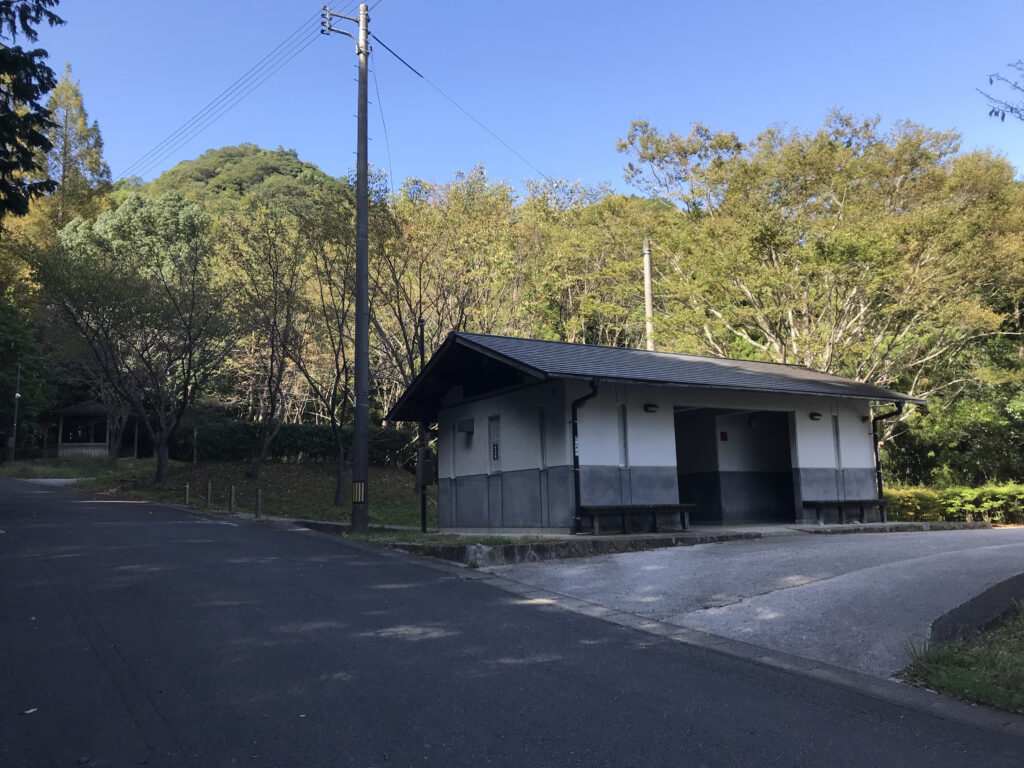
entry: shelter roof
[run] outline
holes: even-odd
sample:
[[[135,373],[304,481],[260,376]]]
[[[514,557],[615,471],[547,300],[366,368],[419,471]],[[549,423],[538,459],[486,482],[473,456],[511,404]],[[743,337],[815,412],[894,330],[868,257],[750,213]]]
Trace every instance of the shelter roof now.
[[[452,386],[463,385],[465,397],[541,381],[556,379],[578,379],[702,389],[780,393],[850,398],[874,401],[924,403],[922,399],[873,385],[795,365],[773,363],[489,335],[452,332],[388,414],[391,420],[431,420],[435,418],[445,394]]]

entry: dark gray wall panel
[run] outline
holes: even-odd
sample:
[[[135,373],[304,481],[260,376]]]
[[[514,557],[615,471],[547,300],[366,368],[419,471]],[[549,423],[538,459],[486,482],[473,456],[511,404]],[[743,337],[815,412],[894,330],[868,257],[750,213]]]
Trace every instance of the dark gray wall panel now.
[[[488,475],[473,475],[456,478],[454,527],[489,527],[488,508]]]
[[[801,468],[793,471],[798,473],[802,499],[808,500],[830,500],[839,498],[840,485],[836,470],[828,468]]]
[[[624,505],[628,505],[636,503],[632,498],[630,482],[631,477],[629,468],[619,467],[619,485],[620,503]]]
[[[631,504],[672,504],[679,503],[679,487],[678,478],[675,467],[632,467],[629,471],[630,476]]]
[[[720,472],[722,519],[724,523],[751,522],[793,522],[796,518],[792,485],[792,474],[788,472]]]
[[[535,528],[543,526],[540,469],[520,470],[522,471],[503,472],[501,476],[501,494],[502,526],[509,528]]]
[[[494,528],[502,527],[502,475],[499,473],[487,476],[488,516],[488,526]]]
[[[843,474],[847,499],[872,499],[877,497],[877,493],[874,470],[869,468],[850,468],[842,470]]]
[[[678,475],[678,493],[679,503],[687,503],[694,504],[695,508],[691,515],[691,522],[711,524],[722,523],[720,485],[718,472],[703,472],[701,473],[686,473]]]
[[[622,503],[621,486],[618,467],[606,466],[582,466],[580,470],[581,490],[581,504],[594,506],[615,505]]]
[[[558,528],[570,528],[575,510],[575,504],[573,470],[571,466],[557,466],[546,469],[547,481],[548,517],[547,523],[549,527]]]
[[[451,480],[447,478],[439,478],[437,491],[439,527],[453,527],[455,518],[454,515],[454,500],[452,496],[453,489]]]

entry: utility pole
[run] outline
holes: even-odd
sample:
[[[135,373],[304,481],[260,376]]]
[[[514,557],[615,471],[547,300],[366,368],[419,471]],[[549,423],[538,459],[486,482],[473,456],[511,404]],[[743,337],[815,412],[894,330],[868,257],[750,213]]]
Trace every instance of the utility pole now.
[[[420,421],[418,425],[417,456],[417,472],[419,484],[420,499],[421,533],[427,533],[427,484],[432,481],[432,463],[427,461],[429,448],[428,426],[426,421]],[[424,364],[424,345],[425,322],[422,313],[418,320],[419,372],[423,372]],[[427,477],[428,468],[431,473],[431,477]]]
[[[20,398],[20,386],[21,364],[19,363],[17,367],[16,388],[15,386],[14,402],[12,432],[9,441],[9,461],[13,463],[15,458],[16,440],[18,409]]]
[[[367,530],[369,521],[368,484],[369,462],[369,323],[368,282],[368,211],[367,105],[368,85],[368,7],[364,2],[359,7],[359,17],[355,18],[335,13],[327,5],[323,6],[321,33],[328,34],[332,32],[346,35],[355,41],[358,58],[357,148],[356,191],[356,275],[354,427],[352,452],[353,470],[351,525],[354,531]],[[335,17],[358,23],[358,38],[346,31],[334,28],[331,22]]]
[[[643,247],[644,286],[645,298],[646,342],[646,349],[654,352],[653,304],[652,287],[651,256],[649,238],[645,237]]]

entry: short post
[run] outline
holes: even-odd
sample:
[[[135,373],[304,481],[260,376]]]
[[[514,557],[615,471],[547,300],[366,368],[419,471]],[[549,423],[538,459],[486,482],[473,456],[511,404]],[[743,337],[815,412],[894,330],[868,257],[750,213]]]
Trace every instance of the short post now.
[[[210,508],[212,503],[212,480],[208,480],[206,490],[206,495],[205,502],[206,508]]]
[[[184,502],[185,506],[188,506],[190,502],[190,487],[189,483],[186,483],[184,489]]]
[[[235,486],[231,484],[230,488],[229,503],[229,513],[235,513],[236,491]]]
[[[255,517],[258,518],[260,517],[262,509],[262,504],[261,489],[257,487],[256,492]]]

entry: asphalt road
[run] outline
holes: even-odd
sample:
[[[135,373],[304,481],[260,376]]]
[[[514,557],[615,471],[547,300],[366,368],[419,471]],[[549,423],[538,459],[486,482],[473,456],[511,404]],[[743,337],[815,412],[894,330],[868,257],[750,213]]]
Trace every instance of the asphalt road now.
[[[399,554],[383,554],[284,526],[199,519],[185,510],[91,497],[71,491],[0,479],[0,765],[7,766],[482,766],[1020,766],[1024,761],[1024,740],[929,716],[798,675],[663,639],[508,595],[484,582],[426,566]]]
[[[833,664],[868,674],[887,678],[910,663],[908,648],[926,646],[935,620],[994,585],[1024,572],[1024,527],[995,529],[881,534],[833,535],[799,533],[763,539],[664,549],[575,560],[539,562],[489,569],[503,577],[631,614]]]

